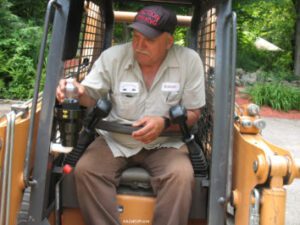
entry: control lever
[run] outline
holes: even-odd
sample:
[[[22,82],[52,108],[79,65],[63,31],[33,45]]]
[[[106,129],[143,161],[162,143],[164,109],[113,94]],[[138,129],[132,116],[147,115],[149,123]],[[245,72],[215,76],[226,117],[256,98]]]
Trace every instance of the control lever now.
[[[63,163],[65,165],[69,165],[73,167],[75,167],[75,166],[77,162],[88,146],[94,139],[95,135],[95,127],[98,121],[108,116],[110,112],[112,107],[111,102],[105,99],[99,99],[93,109],[87,116],[87,117],[83,123],[83,128],[79,134],[79,136],[77,144],[74,148],[73,151],[68,154],[65,159]]]
[[[200,176],[207,175],[208,166],[207,163],[206,159],[202,150],[198,144],[196,142],[193,134],[191,134],[189,130],[186,122],[187,118],[187,112],[185,108],[183,106],[179,105],[175,105],[170,108],[169,112],[170,118],[173,124],[178,124],[180,128],[183,138],[184,143],[186,144],[189,152],[190,157],[194,170],[194,172],[196,176]]]

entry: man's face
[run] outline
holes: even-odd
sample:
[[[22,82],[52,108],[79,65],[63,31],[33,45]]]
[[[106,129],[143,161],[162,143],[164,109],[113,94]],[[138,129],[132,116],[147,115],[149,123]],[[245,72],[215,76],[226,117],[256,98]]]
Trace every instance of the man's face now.
[[[163,33],[159,36],[154,39],[150,39],[146,37],[141,33],[137,31],[134,31],[133,34],[132,47],[133,45],[134,54],[135,58],[138,62],[140,66],[153,66],[157,65],[158,66],[162,63],[166,56],[168,50],[173,44],[174,39],[171,35],[165,32]]]

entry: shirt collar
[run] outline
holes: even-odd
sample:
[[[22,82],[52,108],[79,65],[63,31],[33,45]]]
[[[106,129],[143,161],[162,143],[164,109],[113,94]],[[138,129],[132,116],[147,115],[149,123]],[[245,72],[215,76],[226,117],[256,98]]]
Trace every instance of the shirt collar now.
[[[167,68],[167,67],[174,68],[179,67],[179,60],[176,55],[175,53],[176,47],[174,44],[169,50],[167,55],[162,65],[163,66]]]
[[[134,56],[132,46],[132,42],[129,42],[127,46],[128,47],[127,50],[127,61],[126,61],[124,66],[126,70],[127,70],[133,67],[134,65]]]

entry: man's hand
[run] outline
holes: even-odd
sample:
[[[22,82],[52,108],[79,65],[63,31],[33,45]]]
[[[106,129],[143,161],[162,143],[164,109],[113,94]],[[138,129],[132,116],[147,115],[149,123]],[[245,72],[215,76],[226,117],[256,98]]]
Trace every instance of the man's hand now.
[[[74,79],[73,84],[77,89],[77,96],[81,105],[88,107],[91,107],[95,105],[96,101],[92,98],[87,95],[85,90],[84,86],[75,80]],[[67,82],[66,79],[61,79],[58,86],[57,87],[56,92],[56,96],[57,100],[62,104],[65,98],[66,86]]]
[[[57,100],[61,103],[64,101],[65,97],[66,79],[65,81],[65,79],[61,79],[59,82],[59,83],[56,89],[56,96]]]
[[[134,122],[133,125],[135,127],[143,126],[142,128],[132,133],[132,137],[135,139],[144,143],[147,144],[155,140],[160,134],[164,129],[164,118],[159,116],[147,116]]]
[[[57,100],[61,103],[63,102],[66,96],[65,97],[66,87],[67,82],[66,79],[62,79],[59,81],[59,85],[57,87],[56,92],[56,96]],[[83,94],[84,92],[84,87],[74,79],[73,84],[77,89],[77,94],[79,99]]]

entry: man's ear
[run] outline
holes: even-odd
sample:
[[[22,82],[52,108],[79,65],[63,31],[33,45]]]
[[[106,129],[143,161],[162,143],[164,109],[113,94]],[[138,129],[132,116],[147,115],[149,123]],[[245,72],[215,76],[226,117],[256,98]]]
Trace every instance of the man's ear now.
[[[167,49],[169,49],[173,46],[174,42],[174,37],[170,34],[168,34],[167,39]]]

